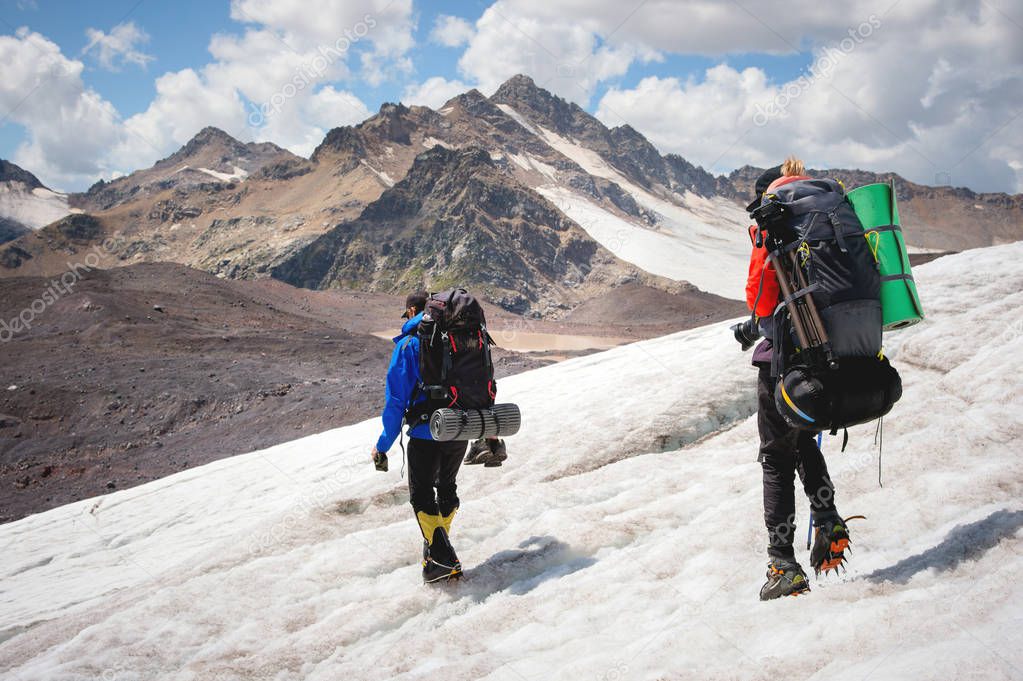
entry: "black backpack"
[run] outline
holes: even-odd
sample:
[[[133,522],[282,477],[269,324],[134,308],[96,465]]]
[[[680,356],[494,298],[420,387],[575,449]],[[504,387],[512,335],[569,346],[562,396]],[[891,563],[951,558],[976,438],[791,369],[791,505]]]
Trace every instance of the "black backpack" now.
[[[430,295],[427,301],[422,320],[418,326],[420,383],[413,394],[413,403],[422,393],[428,397],[425,401],[411,406],[406,414],[406,421],[411,427],[428,422],[432,413],[439,408],[480,409],[492,407],[496,396],[496,385],[490,348],[495,343],[487,331],[484,311],[478,300],[463,288]]]
[[[845,196],[842,185],[831,179],[810,179],[791,182],[766,195],[753,216],[768,235],[768,245],[792,286],[787,299],[775,311],[774,375],[779,376],[775,398],[780,413],[795,427],[813,431],[833,431],[884,416],[901,396],[901,378],[882,353],[882,318],[879,268],[854,209]],[[810,308],[814,307],[827,335],[825,342],[807,343],[799,338],[791,314],[811,315]]]

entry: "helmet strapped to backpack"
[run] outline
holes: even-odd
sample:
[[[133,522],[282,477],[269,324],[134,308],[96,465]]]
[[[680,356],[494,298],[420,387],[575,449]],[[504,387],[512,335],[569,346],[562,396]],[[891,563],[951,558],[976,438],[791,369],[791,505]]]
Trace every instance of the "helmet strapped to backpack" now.
[[[413,402],[421,395],[426,395],[426,400],[410,407],[406,414],[406,422],[411,426],[429,422],[431,415],[439,408],[484,409],[493,406],[496,395],[496,385],[490,348],[495,343],[487,331],[484,312],[477,299],[462,288],[431,295],[427,300],[422,320],[418,326],[420,383],[413,396]]]
[[[779,376],[775,398],[780,413],[794,426],[811,431],[834,430],[882,417],[901,396],[901,379],[881,353],[882,317],[880,298],[880,277],[877,262],[866,240],[861,224],[840,183],[829,179],[806,179],[789,182],[767,194],[752,214],[765,234],[784,299],[775,311],[774,373]]]

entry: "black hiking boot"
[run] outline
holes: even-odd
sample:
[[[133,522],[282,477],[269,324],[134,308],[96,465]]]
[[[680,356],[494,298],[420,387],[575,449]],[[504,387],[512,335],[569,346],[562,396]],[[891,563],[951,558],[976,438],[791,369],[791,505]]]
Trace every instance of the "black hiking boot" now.
[[[424,543],[423,579],[424,583],[430,583],[460,579],[462,572],[461,565],[448,539],[446,531],[441,526],[434,531],[432,542],[428,544]]]
[[[839,567],[843,567],[846,560],[845,551],[849,549],[850,540],[846,522],[836,512],[814,518],[814,541],[810,556],[810,561],[816,576],[833,570],[837,572]]]
[[[506,446],[503,439],[495,438],[486,440],[489,450],[489,455],[484,458],[483,463],[485,467],[494,467],[501,466],[503,462],[507,459],[507,455]]]
[[[465,458],[464,463],[472,465],[475,464],[482,464],[486,467],[499,467],[507,458],[506,446],[503,440],[498,438],[482,438],[473,442]]]
[[[768,564],[767,581],[762,587],[760,593],[760,600],[764,601],[771,600],[786,596],[797,596],[810,591],[809,585],[804,572],[800,565],[793,559],[783,558],[772,558]]]
[[[483,463],[479,458],[482,454],[489,454],[489,449],[487,442],[484,438],[481,438],[472,442],[466,455],[463,461],[464,464],[473,465]]]

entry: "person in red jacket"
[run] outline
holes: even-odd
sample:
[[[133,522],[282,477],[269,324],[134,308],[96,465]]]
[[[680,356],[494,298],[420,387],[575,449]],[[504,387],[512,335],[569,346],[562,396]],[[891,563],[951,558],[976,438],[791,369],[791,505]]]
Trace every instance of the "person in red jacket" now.
[[[749,228],[753,245],[746,288],[747,302],[764,338],[753,352],[752,364],[758,368],[758,426],[760,441],[758,461],[762,465],[765,520],[768,536],[768,564],[767,581],[761,589],[760,598],[766,600],[810,591],[806,575],[794,556],[795,514],[794,476],[798,474],[811,505],[811,512],[817,533],[810,560],[816,572],[836,567],[827,561],[841,558],[849,537],[834,504],[835,490],[814,434],[793,427],[786,422],[775,406],[775,387],[777,379],[772,370],[774,339],[773,315],[779,303],[779,285],[765,245],[757,246],[756,232],[759,228],[755,225]],[[750,211],[759,206],[763,197],[782,185],[808,178],[802,161],[790,156],[782,165],[766,170],[757,181],[755,188],[756,198],[748,207]]]

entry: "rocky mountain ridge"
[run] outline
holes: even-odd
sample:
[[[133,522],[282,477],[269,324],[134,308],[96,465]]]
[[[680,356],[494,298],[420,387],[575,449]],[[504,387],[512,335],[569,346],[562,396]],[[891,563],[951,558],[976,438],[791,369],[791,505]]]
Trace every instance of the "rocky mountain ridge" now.
[[[742,211],[758,169],[746,167],[718,177],[674,154],[663,155],[637,131],[627,125],[609,128],[578,106],[542,89],[526,76],[513,76],[488,98],[475,89],[454,97],[438,109],[389,103],[364,122],[330,130],[308,160],[268,143],[243,143],[214,128],[205,128],[182,148],[151,167],[71,196],[71,203],[96,219],[98,241],[116,234],[123,246],[106,258],[104,266],[156,261],[178,262],[229,278],[281,277],[313,286],[338,286],[387,290],[404,283],[401,276],[386,284],[388,272],[417,271],[409,253],[402,269],[393,250],[382,273],[357,267],[344,275],[339,272],[359,261],[351,250],[323,270],[323,247],[356,223],[362,225],[361,241],[381,258],[388,230],[367,230],[363,212],[404,179],[422,154],[435,154],[435,148],[484,150],[490,162],[476,167],[495,188],[517,183],[517,191],[533,194],[528,204],[550,203],[560,218],[545,210],[533,213],[547,222],[531,226],[541,232],[566,219],[581,229],[583,235],[630,267],[732,296],[731,280],[743,276],[746,214]],[[904,221],[911,246],[950,251],[1023,238],[1021,196],[980,195],[964,190],[916,185],[897,178]],[[89,243],[70,243],[55,224],[0,247],[0,277],[21,274],[46,275],[64,268],[67,256],[81,252]],[[556,282],[561,274],[551,269],[540,276],[541,286],[522,278],[498,289],[529,291],[522,298],[547,310],[561,309],[550,296],[569,292]],[[888,177],[861,171],[828,171],[852,186]],[[423,197],[426,214],[404,217],[422,226],[427,216],[453,218]],[[418,263],[423,273],[447,282],[448,265]],[[487,223],[484,210],[473,213],[463,206],[464,225]],[[302,261],[314,269],[302,273],[295,268]],[[518,275],[539,276],[527,266]],[[475,281],[486,272],[472,272]],[[536,264],[546,260],[533,253]]]

